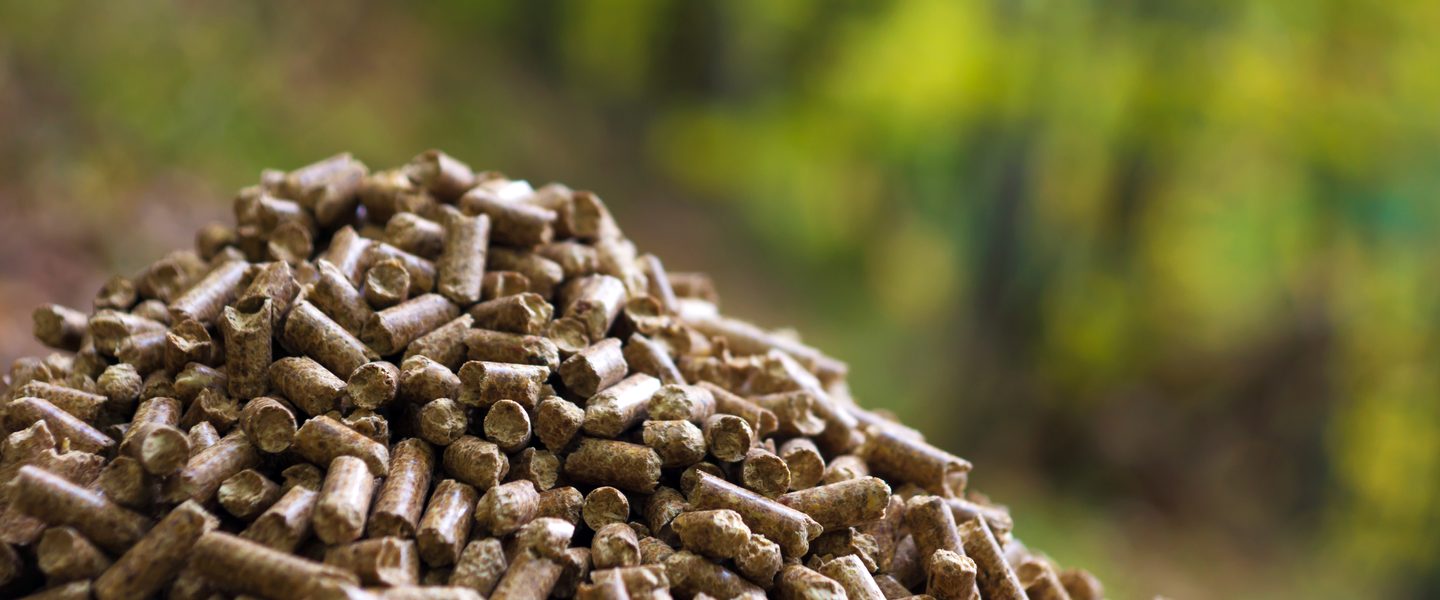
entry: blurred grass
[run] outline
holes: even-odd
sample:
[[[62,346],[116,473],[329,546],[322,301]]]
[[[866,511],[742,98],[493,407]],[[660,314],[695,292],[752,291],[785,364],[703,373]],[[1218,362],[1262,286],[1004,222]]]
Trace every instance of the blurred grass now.
[[[977,462],[976,485],[1017,507],[1018,535],[1067,562],[1097,569],[1121,598],[1164,592],[1180,597],[1422,597],[1439,593],[1440,381],[1434,376],[1440,137],[1440,3],[1276,0],[1272,2],[704,1],[431,2],[406,9],[379,3],[0,2],[0,219],[11,235],[0,241],[5,359],[36,349],[14,340],[30,305],[51,298],[82,305],[105,271],[129,271],[187,240],[196,223],[225,216],[227,195],[268,166],[293,167],[343,149],[374,165],[397,164],[425,147],[441,147],[477,166],[599,190],[636,238],[678,268],[716,271],[730,310],[772,325],[795,324],[811,341],[852,362],[856,394],[869,405],[892,407],[938,442]]]

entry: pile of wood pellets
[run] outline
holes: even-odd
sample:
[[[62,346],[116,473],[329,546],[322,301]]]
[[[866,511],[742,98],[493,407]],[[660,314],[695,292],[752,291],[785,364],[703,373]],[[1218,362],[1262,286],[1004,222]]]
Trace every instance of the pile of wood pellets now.
[[[429,150],[401,168],[374,172],[346,153],[289,172],[269,171],[234,199],[235,224],[203,227],[193,249],[174,252],[135,275],[105,282],[88,312],[50,304],[34,312],[35,335],[56,353],[16,361],[1,387],[0,596],[55,599],[410,598],[461,599],[896,598],[1092,600],[1103,596],[1095,577],[1028,550],[1013,534],[1009,511],[965,489],[970,465],[886,414],[860,407],[847,393],[846,366],[786,332],[770,331],[721,314],[714,284],[702,274],[667,271],[657,256],[637,253],[596,194],[552,183],[538,189]]]

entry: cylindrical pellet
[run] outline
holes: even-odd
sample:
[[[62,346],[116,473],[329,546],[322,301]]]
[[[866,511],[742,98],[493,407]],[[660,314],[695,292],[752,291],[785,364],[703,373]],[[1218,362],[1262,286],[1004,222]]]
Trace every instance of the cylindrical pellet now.
[[[413,537],[424,506],[434,468],[434,452],[428,444],[419,439],[409,438],[395,445],[389,474],[380,489],[368,522],[368,532],[371,537],[390,536],[405,538]]]
[[[363,531],[370,502],[374,489],[374,477],[363,461],[352,456],[337,456],[330,464],[320,494],[314,515],[313,527],[318,537],[329,544],[347,543],[358,539]]]
[[[140,510],[148,509],[154,501],[157,490],[156,480],[147,473],[137,460],[128,456],[118,456],[105,465],[94,482],[94,486],[100,490],[107,498],[125,507]]]
[[[414,585],[419,582],[420,561],[414,540],[394,537],[382,537],[354,542],[331,548],[325,554],[324,564],[339,567],[356,574],[363,584],[381,586],[399,586]]]
[[[515,452],[527,445],[531,438],[532,429],[529,417],[524,408],[518,403],[508,399],[496,402],[485,416],[483,427],[486,439],[498,445],[503,452]]]
[[[538,405],[534,425],[535,435],[547,448],[555,452],[559,452],[569,445],[579,431],[584,422],[584,410],[572,403],[557,397],[543,399]]]
[[[281,497],[281,487],[257,471],[249,468],[223,481],[217,493],[217,497],[220,504],[227,512],[243,520],[249,521],[260,515]]]
[[[574,525],[580,523],[583,509],[584,497],[576,488],[569,486],[555,488],[541,492],[537,512],[537,518],[550,517],[563,520]]]
[[[150,520],[115,504],[96,492],[88,490],[40,468],[27,465],[20,468],[13,482],[12,500],[16,508],[52,526],[67,526],[74,527],[97,545],[111,552],[121,552],[139,540],[150,527]]]
[[[553,370],[559,367],[559,352],[554,342],[547,338],[535,335],[525,335],[479,329],[474,329],[467,332],[465,341],[468,351],[467,356],[471,360],[541,366]]]
[[[219,526],[219,520],[193,501],[187,501],[171,511],[95,581],[94,592],[97,600],[126,599],[141,599],[150,597],[165,587],[189,561],[192,549],[200,537]]]
[[[220,326],[225,342],[227,388],[231,396],[239,398],[250,398],[264,394],[268,386],[268,370],[272,355],[272,312],[276,308],[272,300],[263,298],[256,301],[243,302],[234,306],[225,307],[220,322]]]
[[[449,585],[466,587],[483,594],[490,594],[506,570],[508,565],[501,541],[496,538],[485,538],[471,541],[466,545],[459,558],[449,579]]]
[[[316,262],[317,280],[308,290],[306,298],[348,332],[357,337],[373,312],[361,293],[356,286],[359,278],[353,280],[329,261],[323,259]]]
[[[518,294],[525,293],[530,289],[530,283],[528,277],[521,273],[515,271],[497,270],[492,270],[485,273],[482,279],[482,299],[490,300]]]
[[[408,299],[410,290],[410,275],[401,262],[392,259],[378,262],[367,269],[364,279],[363,293],[368,304],[377,310],[392,307]]]
[[[656,421],[652,420],[644,423],[642,430],[642,438],[645,444],[655,450],[661,458],[663,468],[682,468],[703,460],[706,455],[706,443],[702,430],[690,421],[683,420]]]
[[[379,358],[374,351],[307,300],[302,300],[295,303],[285,323],[283,341],[287,347],[296,353],[313,359],[343,381],[359,366]]]
[[[594,485],[609,485],[636,493],[652,493],[658,483],[661,470],[661,460],[654,450],[642,445],[618,441],[593,438],[582,438],[576,448],[565,460],[565,473],[573,480]]]
[[[475,326],[479,328],[518,334],[541,334],[553,318],[553,306],[537,294],[529,293],[520,293],[490,300],[476,304],[469,309],[468,314],[473,317]]]
[[[840,583],[810,568],[798,564],[787,566],[781,570],[777,584],[777,590],[780,597],[787,600],[797,600],[809,598],[846,598],[846,593]]]
[[[42,399],[63,411],[87,423],[94,423],[108,398],[99,394],[58,384],[40,381],[32,381],[15,387],[11,397],[18,398],[30,397]]]
[[[601,569],[636,566],[640,565],[640,553],[638,539],[634,530],[625,523],[609,523],[596,531],[591,543],[592,559],[596,568]]]
[[[458,204],[467,214],[487,216],[494,225],[490,235],[497,243],[520,247],[529,247],[550,242],[554,235],[553,224],[557,216],[553,211],[533,205],[502,199],[498,195],[482,186],[470,190],[461,197]]]
[[[294,272],[286,261],[276,261],[260,265],[249,285],[240,295],[236,304],[255,303],[267,299],[271,300],[273,307],[272,321],[275,326],[279,326],[284,316],[288,314],[290,305],[299,293],[300,287],[294,276]]]
[[[554,452],[528,447],[523,449],[511,459],[511,467],[509,475],[510,480],[527,480],[532,482],[538,490],[543,491],[554,487],[558,481],[561,463],[560,459]]]
[[[169,309],[175,322],[191,319],[204,323],[212,323],[224,307],[238,296],[250,265],[242,261],[222,263],[170,304]]]
[[[289,488],[280,498],[256,518],[241,535],[245,538],[282,552],[292,552],[310,535],[314,510],[319,492],[310,488],[298,485]]]
[[[546,600],[563,572],[560,563],[529,553],[520,553],[513,560],[493,591],[490,600]]]
[[[264,396],[251,399],[241,410],[239,422],[240,427],[256,447],[264,452],[274,454],[284,451],[291,446],[297,431],[297,422],[293,410],[285,403],[275,398]]]
[[[559,367],[559,372],[566,388],[578,395],[587,398],[618,383],[625,378],[627,369],[620,341],[614,338],[605,338],[567,358]]]
[[[477,526],[495,536],[504,536],[514,532],[534,518],[538,507],[539,496],[532,483],[522,480],[495,486],[486,491],[475,508],[475,518]]]
[[[691,504],[699,510],[726,508],[737,511],[752,530],[763,535],[780,544],[787,557],[801,557],[805,555],[810,541],[819,535],[823,530],[819,523],[803,513],[711,475],[701,473],[690,493]]]
[[[627,523],[630,515],[630,508],[628,498],[619,489],[608,486],[600,486],[591,491],[585,498],[582,510],[582,516],[586,525],[593,531],[597,531],[604,526],[614,523]]]
[[[786,462],[778,456],[764,447],[757,446],[750,449],[739,465],[739,480],[742,486],[770,498],[777,498],[790,488],[790,475]]]
[[[401,351],[413,341],[450,321],[458,316],[458,309],[454,303],[439,294],[426,294],[373,314],[363,329],[361,337],[368,345],[381,355],[391,355]]]
[[[940,549],[961,555],[965,554],[964,546],[950,510],[943,499],[935,496],[923,495],[910,498],[905,504],[904,517],[905,525],[915,540],[920,559],[927,564],[930,556]],[[850,485],[866,479],[861,479],[832,485]]]
[[[32,316],[34,337],[48,347],[59,350],[74,351],[79,349],[88,325],[88,317],[82,312],[55,304],[48,304],[36,309]]]
[[[455,563],[470,536],[473,511],[480,495],[474,487],[458,481],[447,479],[438,484],[420,521],[416,536],[420,554],[425,563],[433,567],[439,567]]]
[[[594,275],[571,281],[566,286],[566,304],[561,314],[566,317],[578,319],[585,324],[587,333],[590,338],[596,340],[604,338],[624,305],[627,298],[626,286],[621,280],[609,275]]]
[[[857,556],[847,555],[833,559],[818,569],[821,574],[839,583],[849,599],[858,600],[887,600],[872,576]]]
[[[282,552],[226,533],[212,531],[201,537],[194,547],[192,562],[202,575],[220,587],[230,591],[283,600],[312,598],[335,592],[344,585],[358,585],[358,578],[353,573]]]
[[[457,304],[464,306],[478,302],[481,298],[482,281],[485,274],[486,251],[489,246],[490,220],[486,215],[467,216],[457,211],[442,211],[441,224],[443,231],[441,253],[436,262],[437,272],[437,291]]]
[[[470,435],[465,435],[447,447],[443,455],[443,464],[446,471],[454,477],[483,491],[499,484],[508,472],[508,459],[496,444]]]
[[[46,577],[48,582],[61,583],[79,580],[88,580],[97,577],[111,565],[111,559],[77,530],[67,526],[56,526],[47,528],[41,536],[35,550],[38,568]]]
[[[907,438],[881,428],[871,427],[867,430],[867,440],[860,453],[874,473],[896,481],[916,484],[935,494],[946,496],[958,495],[963,492],[965,480],[971,467],[970,463],[922,441]]]
[[[20,397],[6,405],[5,420],[11,429],[20,429],[36,422],[44,422],[58,439],[68,440],[72,448],[86,452],[101,453],[116,444],[113,439],[74,416],[43,399],[31,397]]]
[[[451,369],[458,369],[464,361],[467,351],[465,339],[474,322],[474,318],[467,314],[463,314],[436,328],[411,342],[406,348],[405,360],[417,355],[427,357]]]
[[[307,420],[296,433],[292,446],[295,452],[304,459],[316,465],[328,465],[338,456],[353,456],[362,459],[374,476],[383,476],[387,473],[390,460],[389,452],[386,447],[359,433],[342,423],[329,416],[319,416]]]
[[[383,242],[375,242],[367,249],[367,259],[371,265],[386,260],[395,260],[402,264],[410,276],[410,295],[419,296],[433,291],[436,277],[436,265],[431,261]]]
[[[467,429],[468,419],[465,407],[448,398],[440,398],[427,403],[420,408],[418,415],[418,434],[423,440],[438,446],[447,446],[460,438]]]
[[[665,385],[684,384],[684,378],[667,350],[653,340],[639,333],[635,333],[630,336],[623,349],[624,358],[631,371],[649,374],[660,379]],[[713,411],[713,397],[711,410]]]
[[[707,594],[716,598],[732,598],[744,595],[764,596],[764,591],[732,571],[697,554],[682,550],[673,554],[665,560],[667,575],[674,589],[683,594]]]
[[[755,434],[752,428],[743,418],[728,414],[714,414],[705,421],[703,431],[708,452],[718,460],[726,462],[738,462],[744,458],[754,443]]]
[[[637,373],[626,378],[592,397],[587,404],[585,421],[583,428],[587,434],[612,438],[644,420],[650,397],[660,388],[659,380],[645,374]]]
[[[997,541],[983,519],[976,518],[959,524],[958,531],[964,547],[963,554],[973,560],[978,568],[977,580],[979,589],[984,598],[993,598],[1007,600],[1022,600],[1026,598],[1024,590],[1014,572],[1004,557]],[[907,514],[910,508],[907,504]]]
[[[813,518],[827,531],[858,525],[881,518],[885,514],[891,491],[889,485],[879,478],[867,477],[795,491],[778,497],[780,502]]]
[[[178,475],[179,490],[185,497],[204,503],[214,496],[223,481],[241,471],[258,466],[260,461],[260,454],[243,433],[236,431],[192,457]]]
[[[732,510],[720,509],[687,512],[677,515],[671,522],[673,529],[686,549],[707,556],[718,559],[732,559],[747,541],[751,533],[739,514]]]
[[[931,554],[925,564],[927,574],[926,593],[939,600],[980,600],[981,596],[977,586],[977,567],[974,561],[968,557],[949,550],[940,549]],[[1042,595],[1029,596],[1038,600],[1046,598]],[[1054,585],[1060,585],[1057,580]]]
[[[484,409],[503,399],[511,400],[533,410],[539,400],[541,387],[549,375],[549,369],[542,366],[482,361],[469,361],[462,366],[458,374],[461,384],[459,400],[466,405]]]
[[[438,198],[445,201],[452,201],[459,198],[464,192],[475,185],[476,177],[469,166],[439,150],[428,150],[413,158],[405,167],[405,171],[414,182],[428,190]]]
[[[418,404],[422,404],[438,398],[463,398],[461,391],[462,382],[458,376],[444,365],[424,356],[411,356],[402,362],[397,396],[400,400]]]
[[[760,437],[767,437],[778,428],[778,418],[773,412],[708,381],[702,381],[696,385],[705,389],[711,393],[715,400],[717,413],[729,414],[743,418],[751,427],[756,435]]]
[[[276,361],[269,367],[269,377],[272,385],[297,407],[308,415],[317,416],[339,408],[346,386],[345,381],[335,375],[318,362],[307,357],[287,357]]]
[[[1035,600],[1071,600],[1056,571],[1044,560],[1029,557],[1015,566],[1016,575],[1026,593],[1027,598]],[[938,566],[931,569],[931,582],[935,582],[935,572],[946,576],[951,571],[962,570],[952,567]],[[948,600],[962,597],[957,595],[946,596],[942,593],[936,597]],[[962,565],[974,569],[974,564],[972,560],[969,565]]]

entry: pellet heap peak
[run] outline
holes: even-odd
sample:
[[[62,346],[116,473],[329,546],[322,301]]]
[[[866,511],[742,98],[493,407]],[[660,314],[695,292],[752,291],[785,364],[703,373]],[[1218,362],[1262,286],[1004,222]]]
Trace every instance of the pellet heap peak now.
[[[1062,569],[1015,538],[1009,511],[966,489],[970,463],[925,442],[919,432],[850,399],[844,364],[795,338],[722,315],[713,283],[702,274],[668,272],[657,256],[637,254],[596,194],[551,183],[538,189],[429,150],[401,168],[375,172],[345,153],[290,172],[269,171],[234,199],[235,225],[210,225],[198,232],[195,249],[172,252],[136,275],[105,282],[89,313],[51,304],[34,312],[35,335],[57,353],[16,361],[4,381],[0,489],[0,595],[40,598],[484,598],[886,598],[1091,600],[1102,596],[1098,582],[1084,570]]]

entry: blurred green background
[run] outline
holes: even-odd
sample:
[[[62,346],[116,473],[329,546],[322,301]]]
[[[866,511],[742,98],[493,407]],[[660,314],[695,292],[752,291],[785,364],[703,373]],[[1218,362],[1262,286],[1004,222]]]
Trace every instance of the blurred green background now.
[[[1126,2],[929,0],[877,2],[815,0],[432,2],[403,7],[379,2],[0,2],[0,361],[41,350],[28,337],[30,308],[46,300],[85,306],[107,272],[129,272],[186,242],[202,222],[229,218],[229,196],[268,166],[291,168],[346,149],[374,167],[396,165],[429,146],[539,184],[554,179],[600,192],[642,248],[660,253],[672,269],[713,271],[728,311],[772,326],[793,325],[810,341],[852,363],[852,384],[864,404],[889,407],[977,466],[972,485],[1014,508],[1018,536],[1067,564],[1097,571],[1114,597],[1261,598],[1434,597],[1440,590],[1440,378],[1436,371],[1440,189],[1440,2],[1315,0]]]

